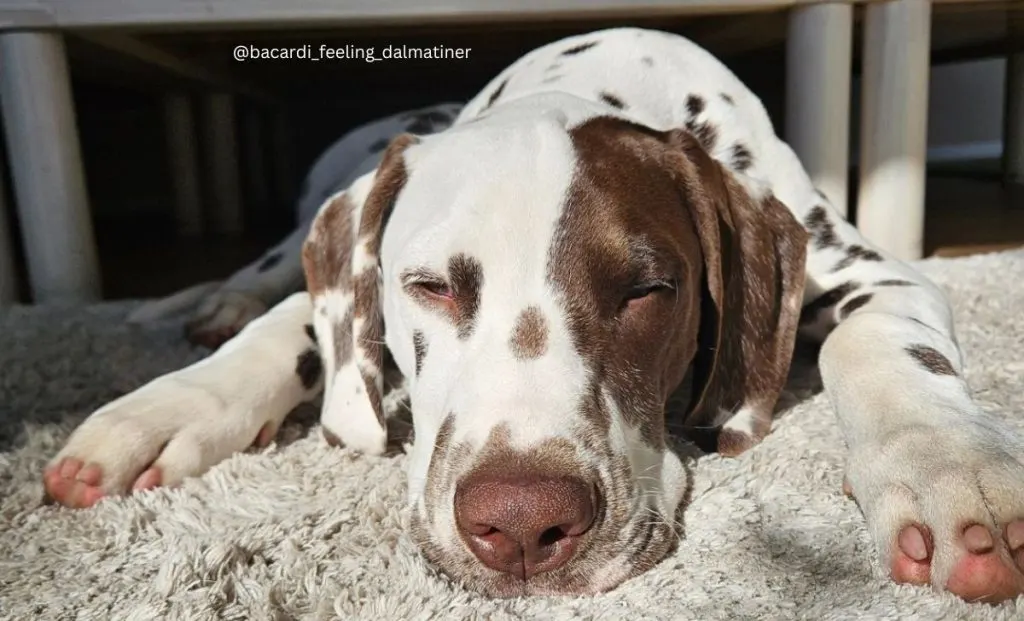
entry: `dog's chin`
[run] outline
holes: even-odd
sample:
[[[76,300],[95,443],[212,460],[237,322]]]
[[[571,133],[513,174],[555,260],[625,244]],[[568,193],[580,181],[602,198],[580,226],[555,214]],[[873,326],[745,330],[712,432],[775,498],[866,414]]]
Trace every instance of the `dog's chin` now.
[[[510,598],[526,596],[579,596],[594,595],[612,590],[628,580],[647,572],[663,560],[674,549],[678,539],[669,525],[653,525],[646,544],[643,549],[623,550],[616,553],[603,547],[589,549],[580,559],[562,568],[534,576],[527,580],[488,568],[477,561],[468,551],[461,549],[453,551],[438,543],[422,527],[422,522],[414,519],[413,536],[426,561],[456,583],[467,589],[491,598]]]

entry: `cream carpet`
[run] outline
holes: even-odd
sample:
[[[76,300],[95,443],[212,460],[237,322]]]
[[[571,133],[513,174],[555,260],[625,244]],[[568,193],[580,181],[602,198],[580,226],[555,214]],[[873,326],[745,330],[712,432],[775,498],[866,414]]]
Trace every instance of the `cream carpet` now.
[[[970,605],[926,589],[894,586],[883,579],[857,507],[840,494],[844,453],[833,415],[821,394],[787,412],[767,441],[739,459],[703,458],[696,465],[697,485],[685,520],[686,536],[677,553],[650,572],[603,596],[583,598],[531,598],[514,601],[488,600],[466,592],[433,575],[404,535],[404,457],[365,458],[325,446],[309,412],[284,430],[276,446],[261,453],[241,454],[175,491],[160,490],[80,512],[42,505],[39,472],[75,424],[90,410],[156,375],[203,356],[180,341],[180,325],[143,330],[122,324],[129,303],[82,308],[17,308],[0,312],[0,616],[4,619],[469,619],[1024,619],[1024,602],[997,607]],[[980,257],[922,262],[921,267],[950,292],[960,323],[959,336],[968,356],[968,376],[982,405],[1024,425],[1024,251]]]

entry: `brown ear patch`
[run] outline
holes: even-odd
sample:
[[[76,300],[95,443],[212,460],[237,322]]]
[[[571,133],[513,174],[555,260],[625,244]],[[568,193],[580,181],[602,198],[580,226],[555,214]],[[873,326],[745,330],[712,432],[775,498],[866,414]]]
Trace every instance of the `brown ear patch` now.
[[[302,251],[302,260],[307,282],[307,289],[311,296],[316,297],[328,289],[351,290],[351,255],[353,243],[354,221],[353,223],[354,205],[346,194],[339,194],[323,207],[314,221]]]
[[[804,288],[807,232],[794,218],[792,212],[770,193],[760,195],[704,150],[696,147],[686,132],[670,132],[667,141],[676,148],[674,161],[683,195],[697,226],[705,266],[698,351],[693,364],[694,391],[686,426],[692,427],[721,425],[742,407],[751,411],[747,414],[759,422],[770,421],[776,401],[784,387],[792,357]]]
[[[544,317],[540,309],[535,306],[530,306],[522,311],[517,320],[510,341],[510,347],[514,355],[521,360],[527,360],[539,358],[546,352],[548,336],[548,328]]]
[[[411,146],[418,143],[419,139],[411,134],[402,134],[394,139],[384,154],[375,175],[373,184],[363,203],[358,228],[359,234],[349,249],[362,254],[366,262],[359,273],[351,275],[354,314],[335,326],[337,348],[346,347],[351,351],[339,351],[337,356],[339,367],[346,353],[360,355],[359,365],[366,396],[381,428],[386,430],[382,400],[384,368],[384,321],[381,305],[380,249],[383,235],[398,197],[407,180],[404,152]],[[355,317],[362,321],[360,334],[354,334]],[[357,393],[364,392],[355,387]]]

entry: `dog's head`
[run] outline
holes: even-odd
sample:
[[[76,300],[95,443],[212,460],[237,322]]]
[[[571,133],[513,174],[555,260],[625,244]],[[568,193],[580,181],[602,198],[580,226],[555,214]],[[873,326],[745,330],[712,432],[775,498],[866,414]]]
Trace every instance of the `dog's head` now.
[[[746,378],[785,373],[801,304],[804,234],[783,205],[718,165],[686,131],[655,132],[619,119],[595,118],[572,127],[559,114],[467,125],[428,138],[401,137],[392,144],[376,174],[359,182],[366,197],[350,223],[344,209],[323,209],[305,253],[307,274],[317,310],[316,323],[327,367],[326,409],[334,408],[342,441],[365,450],[383,449],[380,372],[386,346],[408,381],[416,435],[408,478],[414,536],[429,560],[471,587],[493,595],[600,592],[652,567],[672,548],[688,480],[682,462],[666,443],[666,407],[693,380],[685,418],[700,423],[750,403],[775,403],[780,385]],[[349,265],[340,254],[353,247]]]

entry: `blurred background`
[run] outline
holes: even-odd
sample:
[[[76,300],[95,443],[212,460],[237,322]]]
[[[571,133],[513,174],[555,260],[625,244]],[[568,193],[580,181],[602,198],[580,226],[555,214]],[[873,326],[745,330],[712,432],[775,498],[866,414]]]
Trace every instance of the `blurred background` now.
[[[444,100],[465,101],[520,54],[554,39],[603,27],[629,25],[657,28],[688,36],[721,58],[762,98],[780,133],[784,133],[786,11],[777,10],[743,14],[641,19],[617,18],[420,24],[236,29],[144,30],[126,35],[96,29],[67,33],[65,39],[93,224],[98,243],[104,298],[159,296],[203,280],[225,277],[285,236],[294,223],[294,205],[304,173],[321,151],[348,129],[379,116]],[[936,4],[933,11],[928,142],[928,171],[925,255],[951,256],[1024,244],[1024,192],[1004,182],[1003,166],[1007,57],[1024,50],[1022,19],[1010,3],[995,2],[980,8],[972,4]],[[261,46],[444,46],[472,48],[466,60],[338,61],[268,60],[235,62],[231,50],[240,43]],[[854,43],[850,174],[851,210],[856,203],[858,91],[862,39],[858,12]],[[172,148],[194,149],[201,183],[185,198],[175,194]],[[217,225],[214,204],[237,199],[243,212],[241,230]],[[184,227],[175,219],[176,201],[192,200],[201,220]],[[8,195],[5,213],[13,231],[17,231],[18,218]],[[23,299],[28,295],[23,260],[16,262]],[[4,177],[2,185],[9,196],[12,181]],[[13,234],[16,257],[23,250]]]

